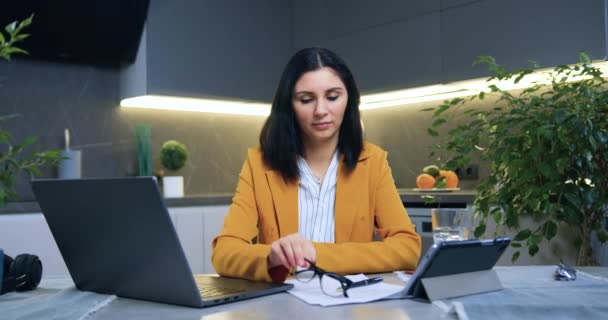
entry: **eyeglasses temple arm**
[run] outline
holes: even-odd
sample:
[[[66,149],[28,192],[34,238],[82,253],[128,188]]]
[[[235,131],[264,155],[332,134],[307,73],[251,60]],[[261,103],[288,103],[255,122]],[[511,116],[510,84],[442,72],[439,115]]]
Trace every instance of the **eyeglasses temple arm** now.
[[[381,282],[383,281],[383,278],[381,277],[375,277],[373,278],[372,278],[356,282],[353,283],[349,286],[352,288],[356,287],[360,287],[369,285]]]

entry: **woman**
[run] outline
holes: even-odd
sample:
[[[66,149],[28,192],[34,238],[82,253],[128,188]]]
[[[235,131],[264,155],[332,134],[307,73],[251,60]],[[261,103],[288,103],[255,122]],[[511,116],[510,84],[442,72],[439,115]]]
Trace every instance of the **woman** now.
[[[420,237],[416,233],[397,192],[386,158],[386,152],[372,144],[363,142],[359,110],[360,96],[352,75],[345,63],[334,53],[324,48],[309,48],[296,52],[283,71],[273,102],[271,112],[260,134],[260,149],[251,149],[243,166],[235,195],[221,233],[213,242],[212,262],[219,275],[259,280],[282,282],[290,271],[297,267],[308,267],[307,259],[325,270],[343,274],[384,272],[401,269],[414,269],[420,254]],[[373,241],[374,234],[382,241]]]

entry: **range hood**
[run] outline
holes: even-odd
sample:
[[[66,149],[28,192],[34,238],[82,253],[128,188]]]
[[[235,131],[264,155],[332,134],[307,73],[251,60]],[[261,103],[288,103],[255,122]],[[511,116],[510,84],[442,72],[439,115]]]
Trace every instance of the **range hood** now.
[[[35,16],[32,24],[24,31],[32,36],[19,45],[30,53],[30,59],[90,64],[105,67],[118,67],[125,64],[132,63],[135,59],[149,4],[148,0],[20,0],[3,3],[0,13],[0,26],[4,26],[13,21],[25,19],[33,13]]]

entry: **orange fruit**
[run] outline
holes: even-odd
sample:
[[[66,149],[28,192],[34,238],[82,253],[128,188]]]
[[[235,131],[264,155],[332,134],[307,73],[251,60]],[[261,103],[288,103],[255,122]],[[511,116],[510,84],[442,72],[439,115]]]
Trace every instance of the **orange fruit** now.
[[[446,183],[446,188],[457,188],[459,181],[458,177],[454,171],[448,170],[441,170],[439,176],[441,177],[445,177],[447,184]]]
[[[434,187],[436,181],[434,177],[433,176],[429,174],[423,173],[418,176],[416,180],[416,184],[418,188],[423,189],[430,189]]]

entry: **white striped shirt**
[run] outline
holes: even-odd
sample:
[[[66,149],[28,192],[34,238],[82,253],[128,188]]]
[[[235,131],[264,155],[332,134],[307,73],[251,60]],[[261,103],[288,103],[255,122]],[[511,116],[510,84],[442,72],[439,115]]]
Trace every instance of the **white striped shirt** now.
[[[305,160],[301,156],[298,160],[298,167],[300,175],[298,196],[299,210],[299,233],[306,239],[313,242],[320,242],[335,243],[335,215],[334,217],[338,161],[338,151],[336,151],[326,172],[322,183],[315,177]]]

